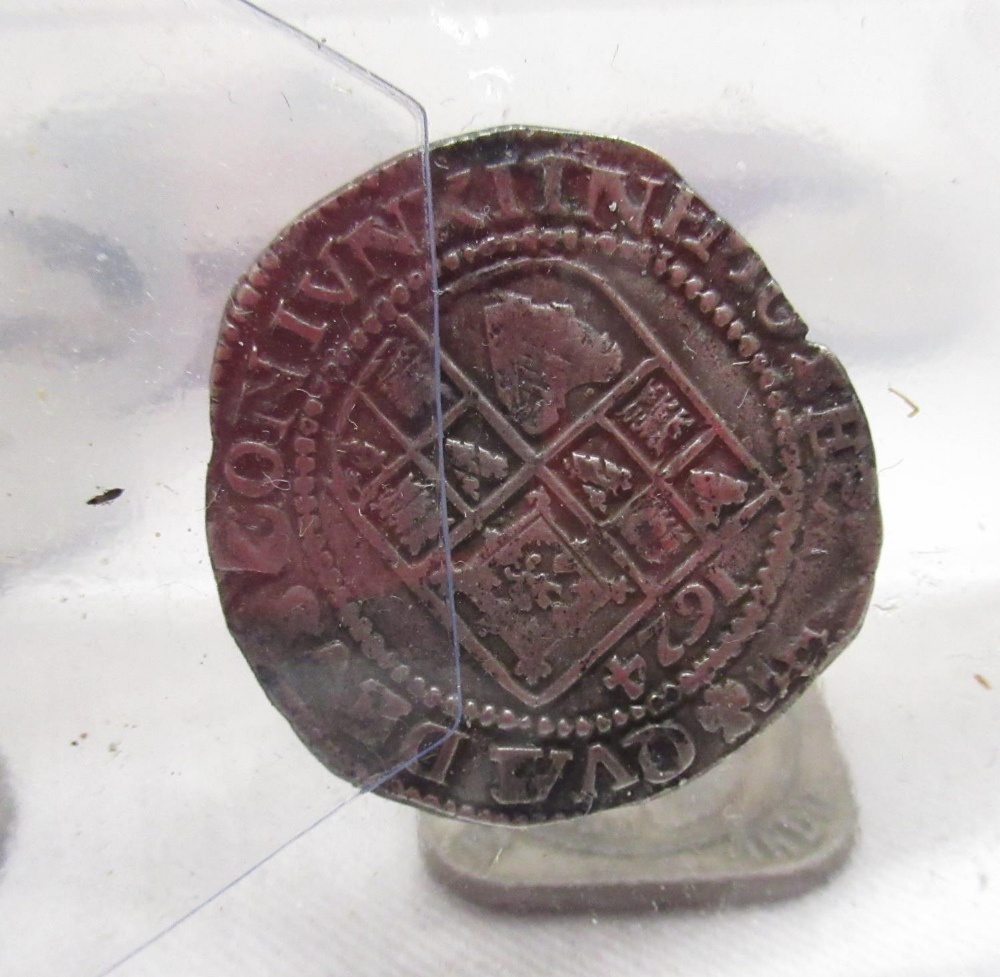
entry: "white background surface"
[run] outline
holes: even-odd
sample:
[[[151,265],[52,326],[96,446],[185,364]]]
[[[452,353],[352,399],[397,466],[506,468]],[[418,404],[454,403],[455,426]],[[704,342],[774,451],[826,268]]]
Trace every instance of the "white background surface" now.
[[[978,977],[1000,973],[1000,540],[997,521],[1000,303],[997,296],[1000,141],[1000,4],[976,3],[375,3],[364,6],[288,1],[271,6],[424,101],[435,138],[509,121],[547,124],[629,137],[661,153],[756,246],[812,330],[844,360],[868,412],[878,452],[886,537],[874,604],[862,635],[829,672],[824,684],[854,776],[863,829],[851,864],[828,886],[794,902],[708,915],[513,919],[476,910],[430,883],[416,857],[414,812],[382,800],[357,800],[119,969],[119,974],[274,975],[734,975]],[[18,814],[0,878],[0,974],[93,976],[158,933],[349,794],[311,759],[261,693],[223,626],[204,549],[201,495],[208,444],[205,375],[225,288],[256,248],[297,211],[348,176],[417,139],[411,121],[339,75],[329,111],[317,93],[331,73],[255,31],[219,35],[211,3],[8,3],[0,5],[3,205],[0,215],[0,553],[0,747]],[[71,220],[85,231],[69,257],[38,249],[38,217]],[[112,507],[89,509],[82,500],[114,484],[127,491]],[[235,163],[198,169],[222,145]],[[920,405],[914,417],[890,385]]]

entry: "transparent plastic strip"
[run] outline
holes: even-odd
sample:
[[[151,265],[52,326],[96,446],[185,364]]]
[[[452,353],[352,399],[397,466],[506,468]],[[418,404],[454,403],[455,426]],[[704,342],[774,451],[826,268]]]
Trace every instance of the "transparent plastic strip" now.
[[[423,184],[430,281],[432,356],[431,360],[436,462],[438,477],[437,490],[444,572],[446,609],[449,620],[455,703],[454,715],[446,732],[416,752],[363,783],[357,792],[344,799],[249,866],[242,872],[98,973],[95,977],[107,977],[217,902],[223,896],[336,815],[353,801],[386,783],[412,764],[436,750],[457,732],[462,718],[462,693],[454,576],[447,508],[443,421],[438,266],[434,243],[436,239],[430,161],[429,123],[425,107],[411,95],[307,33],[249,0],[221,0],[226,6],[237,5],[264,19],[296,41],[311,46],[320,57],[357,76],[410,112],[417,119],[420,135],[421,172]]]

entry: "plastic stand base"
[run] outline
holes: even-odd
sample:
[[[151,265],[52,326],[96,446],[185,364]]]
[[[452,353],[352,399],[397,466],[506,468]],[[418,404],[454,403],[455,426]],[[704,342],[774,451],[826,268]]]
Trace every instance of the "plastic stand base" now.
[[[857,816],[846,765],[837,746],[829,715],[818,690],[812,689],[787,714],[713,770],[680,789],[644,803],[552,825],[518,828],[473,824],[422,814],[418,828],[422,855],[434,876],[466,899],[505,911],[627,911],[728,905],[793,897],[824,881],[843,864],[853,845]]]

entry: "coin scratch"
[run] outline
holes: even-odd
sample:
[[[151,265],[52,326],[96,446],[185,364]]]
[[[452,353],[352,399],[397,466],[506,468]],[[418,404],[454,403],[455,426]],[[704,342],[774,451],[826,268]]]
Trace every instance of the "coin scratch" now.
[[[272,488],[283,492],[290,490],[291,484],[288,479],[280,478],[276,478],[268,473],[262,478],[262,482],[270,489]]]
[[[912,417],[916,416],[920,411],[920,407],[909,397],[897,389],[889,385],[888,390],[906,403],[911,408],[907,416]]]

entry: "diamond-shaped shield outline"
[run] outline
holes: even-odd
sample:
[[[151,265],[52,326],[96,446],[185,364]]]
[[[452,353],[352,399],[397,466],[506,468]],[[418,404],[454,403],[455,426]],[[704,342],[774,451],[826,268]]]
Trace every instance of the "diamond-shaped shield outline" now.
[[[651,353],[569,425],[539,455],[445,351],[441,350],[441,373],[457,388],[461,398],[443,417],[445,431],[472,405],[492,429],[523,462],[520,471],[492,493],[484,505],[489,507],[488,518],[535,477],[586,524],[598,527],[584,506],[547,465],[597,418],[605,418],[609,409],[660,367],[709,425],[709,429],[668,462],[658,474],[664,479],[683,470],[717,437],[766,487],[727,519],[730,526],[746,527],[778,493],[774,481],[695,388],[638,315],[599,275],[582,263],[566,257],[552,258],[525,257],[506,260],[502,272],[545,268],[574,273],[598,290],[614,307]],[[457,621],[461,645],[472,653],[499,685],[529,707],[538,708],[557,699],[602,659],[660,599],[724,547],[735,533],[718,532],[655,588],[642,587],[647,596],[574,665],[537,693],[527,691],[479,640],[460,616]],[[436,550],[411,563],[359,512],[355,521],[369,543],[383,556],[405,586],[446,627],[452,626],[445,601],[425,583],[440,561]],[[417,438],[408,438],[378,407],[362,385],[378,361],[377,351],[352,385],[354,395],[342,401],[333,432],[339,431],[358,398],[362,398],[404,447],[404,454],[371,485],[372,492],[408,461],[414,462],[437,482],[437,472],[421,451],[436,438],[433,425]],[[464,516],[450,532],[452,551],[483,522],[482,505],[473,512],[450,484],[446,484],[447,499]],[[497,274],[495,265],[463,275],[451,288],[471,289],[482,278]],[[428,338],[408,315],[397,319],[427,344]],[[602,533],[602,543],[613,551],[613,547]],[[330,485],[336,492],[338,479],[333,478]],[[671,501],[680,494],[671,488]],[[610,421],[605,429],[616,431]]]

